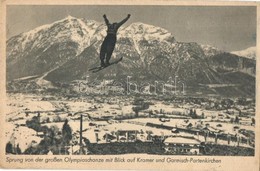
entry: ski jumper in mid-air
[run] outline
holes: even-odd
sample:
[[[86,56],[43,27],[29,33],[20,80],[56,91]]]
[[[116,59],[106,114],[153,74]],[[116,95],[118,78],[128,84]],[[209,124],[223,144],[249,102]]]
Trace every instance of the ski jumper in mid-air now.
[[[120,22],[119,23],[115,23],[111,24],[107,18],[106,15],[103,15],[105,22],[107,26],[107,35],[104,40],[101,46],[100,54],[101,66],[102,67],[108,66],[110,64],[109,61],[111,57],[116,44],[116,35],[119,28],[122,25],[130,18],[130,14],[128,14],[128,16]]]

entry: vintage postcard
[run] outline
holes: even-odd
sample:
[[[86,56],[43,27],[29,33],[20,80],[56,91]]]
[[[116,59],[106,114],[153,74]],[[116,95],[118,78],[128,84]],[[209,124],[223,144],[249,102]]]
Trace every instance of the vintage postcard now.
[[[7,1],[1,1],[1,94],[1,118],[0,123],[1,133],[0,167],[5,168],[81,169],[174,170],[232,170],[255,171],[259,170],[259,90],[257,86],[259,81],[259,42],[260,2],[165,1],[161,0],[133,1],[75,1],[71,0],[39,1]]]

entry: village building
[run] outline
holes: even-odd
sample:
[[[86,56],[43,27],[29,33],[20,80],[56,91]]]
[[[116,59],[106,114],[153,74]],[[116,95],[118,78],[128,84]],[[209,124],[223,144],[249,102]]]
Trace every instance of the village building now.
[[[164,142],[165,146],[164,148],[166,153],[175,154],[183,154],[196,155],[200,154],[200,141],[192,137],[188,137],[174,136],[175,137],[170,137],[166,138]]]

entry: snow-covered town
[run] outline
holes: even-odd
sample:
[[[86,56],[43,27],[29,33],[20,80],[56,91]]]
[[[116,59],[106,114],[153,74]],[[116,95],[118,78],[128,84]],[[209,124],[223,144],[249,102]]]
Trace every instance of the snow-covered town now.
[[[10,154],[120,154],[136,153],[159,154],[178,154],[201,155],[254,155],[255,137],[255,106],[253,99],[240,98],[228,99],[215,99],[183,97],[166,97],[142,96],[138,97],[132,96],[113,96],[107,95],[103,96],[93,95],[79,97],[47,95],[43,96],[34,94],[8,93],[6,121],[6,152]]]

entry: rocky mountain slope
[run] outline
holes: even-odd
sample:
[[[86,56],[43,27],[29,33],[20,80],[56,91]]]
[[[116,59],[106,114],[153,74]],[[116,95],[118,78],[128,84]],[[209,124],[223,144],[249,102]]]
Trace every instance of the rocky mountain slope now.
[[[249,86],[250,92],[254,92],[255,78],[255,59],[245,57],[230,53],[224,52],[208,45],[201,45],[195,42],[186,43],[182,42],[178,42],[170,32],[162,28],[142,23],[133,23],[126,27],[121,27],[118,33],[117,40],[117,44],[111,60],[112,61],[123,57],[123,60],[117,64],[95,73],[88,70],[99,65],[99,53],[100,47],[106,33],[106,26],[102,23],[97,22],[92,20],[80,19],[69,16],[66,18],[48,25],[41,26],[25,33],[20,34],[11,38],[7,42],[7,81],[12,81],[30,76],[36,77],[36,82],[40,83],[39,78],[51,83],[64,82],[68,83],[74,80],[84,79],[88,76],[92,79],[104,79],[125,80],[127,76],[131,76],[134,81],[166,81],[171,77],[178,76],[178,79],[185,83],[187,86],[194,87],[201,85],[207,86],[213,84],[237,84],[242,87]]]

